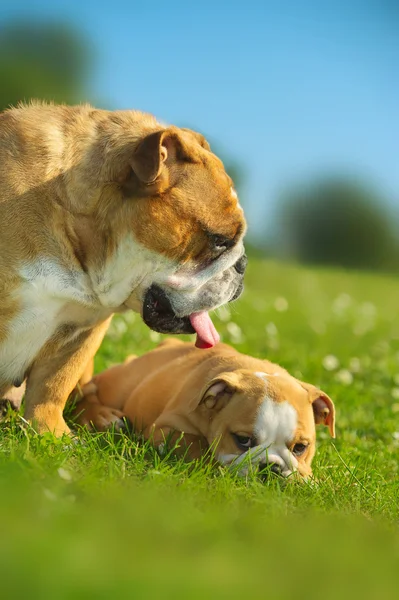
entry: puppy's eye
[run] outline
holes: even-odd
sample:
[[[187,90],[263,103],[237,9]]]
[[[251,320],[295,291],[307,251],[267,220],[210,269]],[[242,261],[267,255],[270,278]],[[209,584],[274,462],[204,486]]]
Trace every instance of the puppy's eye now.
[[[233,438],[235,442],[239,449],[243,449],[246,450],[255,446],[256,446],[256,443],[254,439],[249,436],[245,436],[234,433],[232,433]]]
[[[298,444],[295,444],[292,450],[292,452],[295,456],[299,456],[303,455],[309,445],[301,443],[296,443]]]

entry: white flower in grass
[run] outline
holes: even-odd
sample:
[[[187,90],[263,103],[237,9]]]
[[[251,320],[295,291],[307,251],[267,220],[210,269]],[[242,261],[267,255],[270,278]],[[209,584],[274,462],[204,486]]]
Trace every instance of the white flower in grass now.
[[[114,321],[114,328],[117,332],[117,333],[121,335],[127,332],[128,328],[128,324],[127,323],[123,318],[119,318]]]
[[[223,322],[228,322],[231,318],[231,312],[230,308],[226,305],[219,307],[216,312],[219,319]]]
[[[359,358],[355,357],[354,357],[350,359],[349,364],[349,370],[353,373],[359,373],[361,370],[361,362]]]
[[[391,392],[392,397],[396,400],[399,400],[399,387],[396,387],[392,389]]]
[[[235,323],[231,321],[226,326],[226,328],[229,334],[231,342],[236,343],[242,343],[244,340],[244,336],[243,336],[241,328]]]
[[[339,360],[336,356],[329,354],[331,355],[326,355],[323,359],[322,363],[324,368],[328,371],[332,371],[338,368],[339,364]]]
[[[309,324],[312,330],[318,335],[324,335],[326,332],[326,326],[324,322],[316,320],[313,320],[309,322]]]
[[[115,340],[119,340],[122,335],[128,330],[128,324],[123,318],[119,317],[120,318],[117,318],[112,321],[107,334],[111,339]]]
[[[136,313],[131,310],[130,310],[123,315],[123,319],[126,320],[124,321],[130,325],[134,323],[136,320]]]
[[[70,472],[62,467],[60,467],[57,472],[60,478],[67,482],[71,482],[72,480],[72,476]]]
[[[370,302],[364,302],[366,303],[361,304],[359,308],[360,313],[365,317],[372,318],[374,318],[377,312],[376,306],[372,303]]]
[[[265,330],[268,336],[273,337],[274,337],[278,335],[278,330],[276,326],[273,322],[271,322],[266,325]]]
[[[287,299],[283,297],[278,297],[275,299],[274,306],[276,311],[280,312],[284,312],[288,310],[288,306],[289,306]]]
[[[157,332],[151,330],[149,334],[151,341],[155,343],[160,341],[161,337],[161,334]]]
[[[277,338],[270,338],[267,343],[269,348],[272,350],[277,350],[280,348],[280,344]]]
[[[352,303],[352,299],[350,295],[346,293],[342,293],[335,299],[332,306],[333,310],[333,312],[337,314],[341,314],[347,310],[351,305]]]
[[[346,369],[342,369],[336,373],[336,378],[341,384],[346,385],[351,385],[353,382],[353,376],[351,372]]]
[[[57,498],[56,494],[52,491],[46,488],[44,488],[43,491],[44,496],[49,500],[52,501],[56,501],[57,499]]]
[[[395,431],[397,432],[393,432],[393,434],[392,434],[394,439],[398,441],[399,439],[399,431]]]

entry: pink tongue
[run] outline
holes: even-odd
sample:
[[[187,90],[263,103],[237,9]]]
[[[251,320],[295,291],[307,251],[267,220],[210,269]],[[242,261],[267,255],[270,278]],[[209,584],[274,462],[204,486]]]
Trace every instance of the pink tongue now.
[[[196,342],[195,344],[197,348],[201,348],[203,349],[212,347],[220,341],[219,335],[209,315],[206,311],[194,313],[189,316],[190,321],[197,334]]]

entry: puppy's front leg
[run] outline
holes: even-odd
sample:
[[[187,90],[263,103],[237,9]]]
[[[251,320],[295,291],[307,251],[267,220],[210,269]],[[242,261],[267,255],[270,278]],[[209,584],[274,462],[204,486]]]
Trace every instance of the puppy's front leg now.
[[[124,424],[123,419],[125,415],[121,410],[101,403],[98,397],[96,383],[90,382],[82,388],[83,398],[77,402],[72,412],[72,416],[77,424],[86,427],[91,430],[101,431],[105,431],[114,426],[116,430],[120,430]]]
[[[187,461],[199,459],[204,455],[209,448],[206,438],[200,435],[189,434],[174,430],[168,427],[156,428],[156,427],[152,429],[149,440],[150,439],[152,443],[158,450],[163,451],[166,443],[176,457],[183,458]]]
[[[40,433],[49,431],[58,436],[70,433],[70,429],[66,424],[63,417],[63,411],[69,395],[76,385],[84,370],[90,358],[94,355],[101,343],[109,324],[109,318],[82,335],[74,342],[69,344],[61,351],[53,352],[49,349],[45,350],[33,366],[28,376],[25,398],[25,417],[32,422],[33,427]]]

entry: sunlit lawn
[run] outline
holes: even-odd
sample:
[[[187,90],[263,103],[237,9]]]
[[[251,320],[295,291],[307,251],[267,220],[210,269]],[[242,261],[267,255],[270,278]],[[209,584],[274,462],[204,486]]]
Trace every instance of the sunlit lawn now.
[[[135,598],[241,598],[245,596],[278,599],[357,597],[389,599],[397,597],[399,547],[398,522],[399,398],[399,280],[380,276],[309,269],[251,260],[244,295],[235,305],[220,310],[215,320],[224,339],[240,350],[278,362],[298,377],[318,385],[332,397],[337,407],[337,438],[333,443],[324,429],[318,429],[319,448],[314,461],[315,481],[300,485],[272,480],[266,485],[254,478],[239,480],[221,468],[182,464],[171,457],[161,459],[153,449],[141,446],[126,435],[116,438],[110,435],[82,436],[77,444],[34,436],[18,417],[10,416],[0,429],[0,570],[4,598],[104,598],[125,596]],[[95,364],[98,371],[131,353],[141,353],[155,346],[160,337],[147,329],[135,314],[115,318]]]

